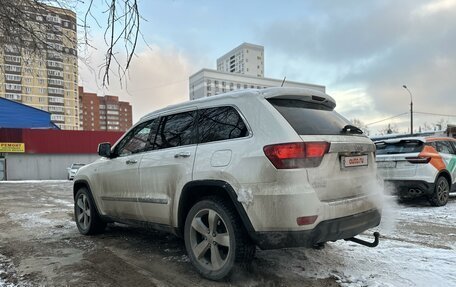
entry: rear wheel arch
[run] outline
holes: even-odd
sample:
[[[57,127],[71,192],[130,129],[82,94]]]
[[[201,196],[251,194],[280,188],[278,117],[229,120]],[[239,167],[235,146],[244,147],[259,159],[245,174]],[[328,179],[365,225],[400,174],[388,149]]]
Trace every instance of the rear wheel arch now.
[[[224,199],[231,204],[232,204],[243,224],[250,238],[255,241],[255,231],[242,204],[237,199],[237,194],[229,183],[221,180],[198,180],[187,183],[183,188],[179,199],[177,219],[178,233],[181,237],[183,234],[186,217],[192,206],[203,198],[210,196],[216,196]]]
[[[436,182],[438,178],[442,176],[446,178],[450,186],[451,187],[453,183],[453,181],[450,173],[446,170],[441,170],[443,171],[440,171],[437,175],[435,179],[435,183]]]

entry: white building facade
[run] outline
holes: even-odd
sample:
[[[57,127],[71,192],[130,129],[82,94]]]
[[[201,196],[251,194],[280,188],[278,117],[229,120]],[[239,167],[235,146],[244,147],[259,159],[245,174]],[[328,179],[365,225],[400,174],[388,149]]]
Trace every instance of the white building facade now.
[[[217,59],[217,69],[218,71],[248,75],[261,78],[264,77],[264,47],[262,46],[248,43],[244,43],[230,51],[221,57]]]
[[[261,89],[271,87],[281,87],[283,79],[264,78],[264,47],[262,46],[248,43],[244,43],[217,59],[217,70],[209,69],[203,69],[190,76],[189,81],[189,92],[190,100],[206,97],[237,90],[246,89]],[[283,87],[292,87],[312,89],[325,92],[325,86],[312,84],[289,81],[284,81]]]
[[[268,78],[259,78],[259,77],[219,71],[210,69],[203,69],[190,76],[189,84],[190,100],[206,97],[237,90],[248,89],[259,89],[271,87],[280,87],[283,80]],[[320,91],[325,92],[325,86],[319,85],[295,82],[289,81],[285,81],[283,87],[293,87],[313,89]]]

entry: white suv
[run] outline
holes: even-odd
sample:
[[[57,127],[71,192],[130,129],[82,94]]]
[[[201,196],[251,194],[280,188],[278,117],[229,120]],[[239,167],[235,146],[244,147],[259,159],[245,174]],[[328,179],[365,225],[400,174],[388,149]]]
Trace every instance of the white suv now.
[[[249,262],[253,258],[256,246],[265,249],[292,247],[311,247],[325,242],[351,238],[366,230],[379,224],[380,218],[374,151],[375,147],[371,140],[344,118],[334,111],[335,101],[327,95],[318,91],[292,88],[270,88],[262,90],[244,90],[187,102],[156,111],[144,117],[111,148],[109,143],[100,144],[99,153],[103,158],[80,169],[74,182],[75,217],[79,231],[83,234],[94,234],[103,230],[107,222],[120,222],[130,224],[140,224],[169,231],[183,237],[190,261],[205,278],[217,280],[227,276],[235,263]]]

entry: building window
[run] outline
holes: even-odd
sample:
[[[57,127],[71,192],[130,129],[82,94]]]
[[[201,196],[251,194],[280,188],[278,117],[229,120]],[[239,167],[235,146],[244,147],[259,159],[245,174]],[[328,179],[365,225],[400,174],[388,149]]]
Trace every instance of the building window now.
[[[5,65],[4,68],[5,66],[5,71],[20,72],[21,72],[21,68],[20,66],[10,65]]]
[[[4,57],[5,61],[19,63],[21,62],[21,57],[17,56],[5,55]]]
[[[20,91],[22,90],[22,86],[18,84],[12,84],[6,83],[5,85],[5,89],[10,90]]]
[[[21,76],[17,75],[13,75],[7,74],[5,76],[6,80],[13,81],[21,81]],[[31,80],[28,78],[27,78],[27,79]]]
[[[5,98],[12,100],[21,100],[21,96],[20,94],[10,93],[5,93]]]

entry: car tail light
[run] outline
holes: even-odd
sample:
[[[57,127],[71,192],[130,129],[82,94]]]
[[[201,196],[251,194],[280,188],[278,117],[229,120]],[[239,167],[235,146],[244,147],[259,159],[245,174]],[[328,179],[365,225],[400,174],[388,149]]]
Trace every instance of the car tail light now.
[[[296,220],[298,225],[300,226],[304,225],[308,225],[313,224],[316,220],[318,216],[316,215],[314,215],[312,216],[298,217]]]
[[[425,157],[420,156],[416,157],[407,157],[405,158],[408,162],[416,164],[426,164],[430,162],[431,158],[432,157]]]
[[[328,142],[300,142],[296,143],[288,143],[265,146],[263,149],[266,156],[277,169],[289,169],[298,168],[315,167],[319,166],[324,155],[328,152],[330,145]]]

